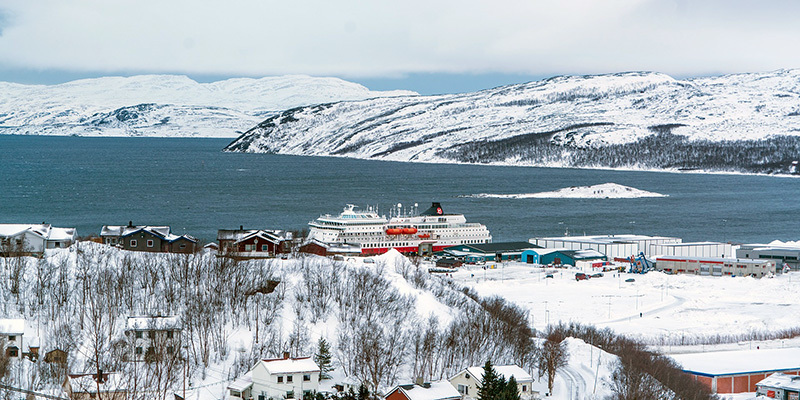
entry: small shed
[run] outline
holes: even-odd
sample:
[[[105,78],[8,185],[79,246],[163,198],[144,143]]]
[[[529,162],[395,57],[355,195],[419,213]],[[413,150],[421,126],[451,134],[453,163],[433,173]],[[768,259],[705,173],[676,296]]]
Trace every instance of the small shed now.
[[[773,373],[780,372],[790,375],[800,375],[800,348],[779,348],[773,349],[745,350],[681,354],[671,355],[674,360],[682,366],[683,371],[694,376],[695,380],[702,382],[714,392],[723,394],[749,392],[755,392],[757,384]]]

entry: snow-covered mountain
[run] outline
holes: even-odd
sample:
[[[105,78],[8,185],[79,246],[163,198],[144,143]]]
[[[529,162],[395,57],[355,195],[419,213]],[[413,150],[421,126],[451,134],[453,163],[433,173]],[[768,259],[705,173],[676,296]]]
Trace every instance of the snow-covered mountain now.
[[[591,76],[560,76],[541,81],[505,86],[472,93],[434,96],[406,96],[298,107],[266,119],[226,147],[227,151],[339,156],[406,161],[492,163],[522,165],[671,169],[737,170],[749,172],[782,172],[800,152],[800,70],[781,71],[678,80],[660,73],[636,72]]]
[[[259,79],[240,78],[208,83],[199,83],[185,76],[167,75],[143,75],[128,77],[108,77],[79,80],[57,85],[28,85],[0,82],[0,134],[79,135],[108,136],[197,136],[234,137],[276,111],[306,105],[386,96],[415,95],[408,91],[373,92],[361,85],[336,78],[321,78],[305,76],[268,77]]]

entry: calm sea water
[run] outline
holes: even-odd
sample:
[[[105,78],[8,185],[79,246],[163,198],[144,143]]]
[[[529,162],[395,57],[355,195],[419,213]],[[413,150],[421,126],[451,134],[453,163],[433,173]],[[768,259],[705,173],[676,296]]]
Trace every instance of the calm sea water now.
[[[238,227],[282,229],[302,229],[311,220],[324,213],[338,213],[346,203],[379,206],[383,212],[397,202],[427,207],[432,200],[441,202],[446,212],[464,213],[470,221],[487,224],[496,241],[525,240],[534,236],[572,234],[619,234],[626,233],[678,236],[687,241],[715,241],[758,242],[800,239],[800,179],[758,176],[689,174],[460,165],[418,164],[319,157],[221,153],[228,139],[101,138],[20,136],[0,136],[0,223],[36,223],[44,221],[59,226],[77,227],[80,235],[97,234],[103,224],[168,224],[178,234],[188,233],[208,241],[215,239],[217,229]],[[670,195],[666,198],[616,199],[510,199],[457,197],[477,193],[530,193],[611,182]]]

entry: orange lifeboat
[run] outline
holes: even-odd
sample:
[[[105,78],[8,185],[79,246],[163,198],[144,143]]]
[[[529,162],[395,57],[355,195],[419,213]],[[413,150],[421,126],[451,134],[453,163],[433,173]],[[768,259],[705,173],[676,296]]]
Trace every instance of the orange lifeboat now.
[[[386,230],[386,234],[391,235],[397,235],[402,233],[402,229],[394,228],[390,228]]]
[[[417,233],[417,228],[413,227],[408,227],[410,228],[403,228],[402,231],[403,234],[413,234]]]
[[[417,236],[420,238],[423,239],[429,238],[431,236],[428,234],[421,234]]]

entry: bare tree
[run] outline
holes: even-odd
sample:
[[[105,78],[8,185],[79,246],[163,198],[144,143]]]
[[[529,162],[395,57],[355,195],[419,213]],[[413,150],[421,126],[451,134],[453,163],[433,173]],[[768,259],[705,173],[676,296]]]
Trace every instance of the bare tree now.
[[[548,382],[548,390],[551,394],[555,376],[557,371],[567,365],[569,356],[566,343],[564,341],[564,337],[556,332],[551,332],[538,350],[538,362],[539,378],[547,374]]]

